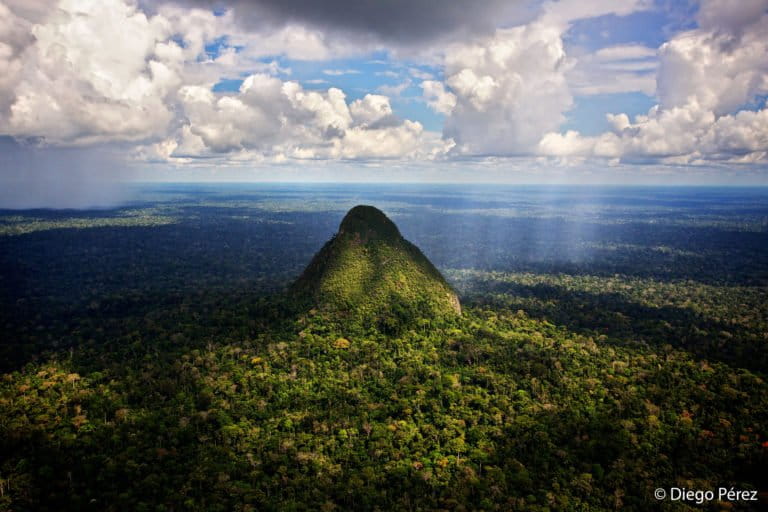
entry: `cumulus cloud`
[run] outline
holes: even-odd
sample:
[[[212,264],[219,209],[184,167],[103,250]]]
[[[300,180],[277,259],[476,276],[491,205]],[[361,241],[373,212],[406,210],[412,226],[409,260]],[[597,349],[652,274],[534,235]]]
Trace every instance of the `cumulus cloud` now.
[[[620,159],[651,158],[661,162],[698,163],[709,161],[755,162],[765,161],[768,148],[768,111],[760,101],[768,91],[768,0],[744,2],[744,12],[733,13],[733,5],[716,0],[702,2],[699,17],[700,27],[677,35],[659,48],[660,63],[657,80],[658,105],[632,122],[626,114],[608,115],[612,130],[598,136],[584,137],[573,131],[565,133],[551,132],[544,136],[538,146],[539,153],[552,156],[592,156]],[[744,110],[751,106],[758,110]]]
[[[680,34],[660,47],[659,94],[661,108],[681,106],[694,101],[703,107],[712,110],[716,115],[736,111],[757,96],[768,93],[768,61],[765,57],[768,53],[768,0],[747,0],[739,3],[737,8],[730,2],[719,0],[703,0],[697,19],[701,28]]]
[[[486,0],[484,4],[414,0],[383,3],[334,0],[331,4],[294,0],[233,0],[215,15],[208,1],[68,0],[0,0],[0,133],[39,147],[120,145],[140,161],[192,164],[203,161],[233,163],[323,159],[432,159],[447,156],[491,157],[523,155],[687,162],[706,160],[765,161],[766,146],[764,95],[768,94],[768,0],[746,0],[736,9],[723,0],[704,0],[698,14],[699,27],[676,35],[656,50],[635,44],[612,46],[587,54],[564,46],[564,37],[575,20],[606,15],[626,15],[651,6],[647,0],[547,1],[529,9],[518,2]],[[400,83],[370,88],[351,101],[341,89],[309,90],[291,79],[283,59],[324,60],[344,56],[370,54],[374,50],[387,50],[389,63],[410,52],[395,70],[379,71],[400,78]],[[592,137],[559,130],[575,96],[634,91],[657,95],[659,105],[643,116],[611,115],[609,132]],[[396,116],[390,99],[419,84],[425,104],[445,117],[443,134],[426,132],[421,123]],[[322,77],[302,81],[317,84],[354,70],[328,63],[315,66]],[[238,92],[214,92],[214,85],[222,79],[244,80]]]
[[[34,142],[39,146],[92,146],[98,144],[138,143],[133,156],[146,161],[190,162],[196,159],[226,156],[230,160],[339,158],[344,159],[434,157],[451,144],[425,132],[420,123],[396,118],[386,96],[369,94],[348,104],[342,90],[307,91],[296,82],[282,80],[274,76],[290,72],[276,63],[252,62],[253,54],[224,45],[213,58],[206,51],[206,46],[234,27],[231,16],[216,16],[210,11],[164,6],[149,15],[127,0],[106,0],[96,3],[83,0],[62,0],[46,19],[26,19],[0,3],[4,16],[0,25],[0,65],[5,72],[0,79],[6,107],[0,111],[0,132]],[[236,94],[213,93],[212,86],[224,75],[236,76],[247,68],[263,71],[249,74]]]
[[[5,75],[2,85],[6,107],[0,115],[0,131],[22,138],[31,138],[53,145],[80,145],[117,141],[139,141],[164,135],[174,119],[171,98],[184,80],[184,62],[194,62],[219,21],[210,13],[196,12],[148,17],[134,5],[118,0],[99,1],[62,0],[44,21],[26,19],[14,13],[2,17],[9,25],[26,27],[28,39],[25,45],[17,44],[12,52],[2,50],[20,39],[3,27],[0,55],[9,55],[22,63],[20,68],[12,64],[0,64],[16,71]],[[184,33],[183,44],[173,39],[177,33]]]
[[[6,5],[0,2],[0,116],[5,115],[13,100],[13,90],[21,79],[23,67],[23,60],[22,56],[27,47],[34,43],[35,39],[30,30],[32,23],[29,19],[16,13],[26,11],[20,10],[21,6],[10,3]],[[40,20],[45,16],[38,10],[33,10],[27,14],[31,19]]]
[[[551,156],[591,156],[622,159],[649,158],[677,163],[695,163],[707,160],[745,160],[745,155],[752,155],[751,161],[764,159],[768,146],[768,111],[742,111],[735,114],[717,117],[709,110],[691,105],[664,110],[654,108],[645,116],[639,116],[632,124],[624,113],[608,117],[614,126],[614,130],[594,137],[584,137],[573,131],[562,133],[549,133],[543,137],[539,145],[540,153]]]
[[[573,106],[572,88],[567,77],[577,62],[566,54],[563,37],[572,22],[580,19],[611,14],[625,15],[648,7],[648,2],[641,0],[610,0],[588,3],[577,0],[545,1],[538,19],[521,26],[497,29],[492,35],[476,38],[472,41],[448,46],[445,52],[443,83],[432,80],[422,82],[423,96],[433,110],[447,115],[443,134],[456,143],[454,152],[466,155],[511,155],[530,154],[536,150],[537,144],[546,133],[556,130],[565,120],[564,113]]]
[[[427,101],[428,106],[438,113],[445,114],[450,114],[456,106],[457,99],[456,95],[446,90],[444,84],[440,82],[432,80],[424,80],[421,84],[424,99]]]
[[[660,47],[661,61],[658,80],[658,94],[661,107],[666,108],[684,105],[693,101],[719,115],[731,112],[743,106],[756,96],[768,93],[768,14],[768,0],[762,0],[762,16],[753,16],[747,19],[731,17],[729,22],[686,32],[675,37]],[[720,1],[702,3],[702,9],[708,14],[710,4],[720,5]],[[740,24],[735,24],[735,19],[743,20]]]
[[[449,145],[434,134],[426,133],[420,123],[396,118],[387,97],[372,94],[348,103],[344,92],[337,88],[330,88],[326,91],[307,91],[298,83],[263,74],[253,74],[245,80],[237,94],[215,94],[208,88],[197,86],[184,86],[179,95],[187,121],[174,137],[156,146],[146,154],[163,159],[209,157],[224,153],[257,155],[261,158],[296,159],[432,158],[445,152]]]
[[[539,23],[533,23],[524,26],[497,30],[493,37],[472,44],[456,45],[447,52],[445,63],[445,91],[432,82],[425,85],[425,93],[430,94],[432,105],[445,111],[454,103],[445,122],[444,134],[456,142],[458,151],[465,154],[515,154],[529,151],[544,133],[557,128],[564,119],[562,114],[572,105],[572,97],[565,76],[569,62],[564,53],[560,29]]]

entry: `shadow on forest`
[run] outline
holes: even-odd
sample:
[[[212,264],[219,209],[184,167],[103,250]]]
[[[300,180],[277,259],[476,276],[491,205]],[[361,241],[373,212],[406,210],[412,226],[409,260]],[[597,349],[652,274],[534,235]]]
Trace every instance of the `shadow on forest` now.
[[[589,478],[573,486],[587,501],[593,488],[623,488],[622,504],[636,511],[654,507],[642,457],[631,457],[640,453],[623,421],[642,423],[649,412],[641,400],[626,400],[619,414],[607,401],[592,409],[574,408],[540,409],[528,417],[522,416],[472,453],[471,472],[458,472],[449,484],[437,487],[414,471],[381,471],[384,479],[368,488],[360,486],[360,469],[371,466],[370,458],[382,448],[375,440],[361,435],[337,453],[341,473],[331,478],[313,475],[301,461],[293,442],[314,436],[324,438],[312,420],[296,424],[291,432],[268,431],[270,442],[240,445],[227,435],[233,419],[214,402],[209,382],[189,371],[190,363],[229,379],[230,371],[216,368],[224,362],[192,347],[176,346],[174,350],[141,353],[121,361],[117,352],[111,352],[104,364],[126,389],[125,408],[145,412],[123,418],[108,400],[87,404],[92,415],[104,414],[104,422],[80,433],[64,444],[35,435],[11,440],[18,452],[6,455],[27,460],[34,469],[30,488],[47,490],[33,497],[36,510],[59,510],[62,503],[76,510],[101,510],[142,509],[136,504],[160,504],[173,509],[227,510],[248,502],[266,510],[287,509],[291,503],[301,504],[298,509],[316,509],[329,500],[345,509],[374,510],[384,502],[399,510],[430,509],[438,503],[471,504],[495,495],[495,488],[515,489],[517,498],[534,493],[566,475]],[[676,455],[657,459],[654,474],[656,486],[707,473],[712,441],[695,436],[667,435],[658,437],[654,452]],[[764,482],[759,459],[750,458],[729,465],[719,476],[725,480]],[[292,409],[281,410],[280,399],[269,413],[255,412],[250,419],[267,429],[271,420]],[[331,409],[313,408],[308,418],[323,422]],[[78,365],[76,360],[70,369],[84,374],[94,369]],[[394,409],[385,412],[375,421],[390,422]],[[661,366],[651,374],[670,372]],[[659,380],[650,374],[649,382]],[[602,505],[613,507],[613,500]]]
[[[464,300],[467,304],[524,310],[531,317],[544,319],[577,332],[587,332],[605,335],[613,343],[627,344],[640,343],[656,347],[670,346],[690,352],[693,356],[721,362],[763,373],[768,365],[764,334],[741,326],[713,319],[688,308],[667,306],[652,307],[629,300],[618,293],[594,293],[582,291],[573,291],[547,284],[525,285],[514,283],[496,283],[488,286],[482,293],[469,294]]]
[[[235,218],[256,214],[252,208],[184,207],[180,223],[147,227],[95,227],[83,229],[53,229],[16,236],[0,236],[0,324],[3,328],[0,352],[4,365],[15,364],[43,347],[63,348],[71,343],[66,338],[80,336],[79,322],[97,319],[101,308],[134,308],[141,302],[145,315],[169,300],[202,301],[209,293],[271,293],[294,279],[335,229],[344,212],[258,212],[259,216],[277,223]],[[745,232],[709,227],[643,223],[607,224],[577,222],[559,218],[508,218],[479,214],[443,214],[416,207],[412,209],[425,215],[404,215],[399,223],[403,234],[417,245],[439,267],[579,275],[645,277],[666,281],[693,280],[704,283],[766,284],[767,233]],[[701,356],[757,367],[767,361],[755,332],[711,320],[681,308],[646,308],[617,296],[570,293],[553,289],[512,287],[507,293],[558,299],[557,307],[542,307],[529,312],[533,315],[546,316],[571,327],[599,330],[614,338],[641,339],[653,344],[682,346]],[[46,217],[65,218],[68,212],[32,212]],[[726,344],[717,336],[721,330],[733,335]],[[601,244],[615,244],[607,250]]]
[[[231,367],[250,364],[217,347],[259,348],[257,335],[272,330],[275,340],[296,339],[279,304],[264,294],[292,280],[334,231],[345,212],[280,213],[243,208],[178,207],[183,217],[178,224],[150,227],[54,229],[0,239],[0,370],[14,370],[31,361],[44,362],[53,353],[60,367],[88,379],[92,395],[81,396],[78,382],[60,382],[69,411],[52,402],[47,419],[30,410],[18,416],[54,425],[48,431],[31,429],[15,440],[8,460],[19,460],[21,474],[35,474],[30,489],[45,490],[29,508],[56,511],[64,504],[79,510],[134,509],[162,504],[174,509],[231,509],[239,503],[275,503],[312,497],[318,510],[328,498],[352,508],[351,482],[360,477],[354,458],[333,480],[321,480],[298,465],[293,448],[282,443],[310,433],[312,416],[285,432],[265,429],[270,441],[253,453],[229,432],[241,418],[216,405],[216,392],[234,402],[239,394],[212,389],[218,379],[232,383]],[[402,233],[441,267],[648,277],[660,280],[765,285],[768,233],[664,223],[663,214],[627,211],[599,222],[579,222],[564,218],[509,218],[478,213],[431,213],[420,200],[398,220]],[[471,455],[487,466],[472,483],[453,482],[442,490],[446,498],[476,506],[479,497],[493,492],[492,466],[521,496],[564,477],[558,471],[570,464],[576,468],[572,475],[591,474],[598,489],[615,487],[603,477],[617,460],[625,459],[629,472],[616,478],[628,486],[624,505],[640,510],[652,508],[642,483],[647,467],[631,465],[644,460],[661,467],[656,475],[697,477],[697,464],[709,464],[713,445],[704,438],[672,434],[653,445],[650,454],[634,449],[619,420],[644,417],[649,413],[639,399],[619,416],[597,401],[594,409],[540,410],[501,432],[494,447]],[[611,344],[645,343],[657,349],[669,344],[701,357],[763,372],[768,365],[764,334],[678,307],[647,307],[618,294],[577,292],[543,284],[530,286],[503,283],[461,299],[466,304],[525,310],[531,318],[545,318],[569,331],[605,334]],[[415,499],[401,508],[418,508],[418,497],[429,498],[434,489],[408,469],[377,483],[393,502],[410,495]],[[291,396],[254,395],[242,416],[268,428],[285,415]],[[745,463],[735,451],[724,458],[722,478],[743,470],[740,480],[756,482],[762,466]],[[49,437],[50,430],[72,428],[55,417],[74,417],[82,399],[92,422],[72,436]],[[455,210],[466,208],[509,208],[509,201],[433,201],[435,206]],[[353,452],[373,459],[376,448],[361,435]],[[397,414],[386,407],[369,409],[382,422]],[[65,220],[71,213],[38,211],[39,216]],[[321,418],[335,410],[323,404],[311,410]],[[376,497],[360,496],[371,509],[382,503]],[[675,371],[663,366],[643,377],[653,382],[656,373]],[[679,207],[681,203],[653,200],[650,205]],[[115,214],[77,212],[77,217],[101,217]],[[280,368],[280,376],[290,383],[291,367]],[[255,222],[249,214],[283,222]],[[748,424],[764,424],[753,411]],[[142,413],[122,415],[117,406]],[[695,208],[689,208],[686,217],[697,221]],[[313,397],[316,389],[295,389]],[[265,411],[259,403],[262,399],[274,408]],[[255,441],[263,437],[256,431],[247,434]],[[391,403],[388,394],[374,405]],[[320,439],[332,433],[311,431]],[[117,387],[110,397],[100,391]],[[624,197],[613,202],[626,207]],[[585,500],[590,482],[584,481]]]

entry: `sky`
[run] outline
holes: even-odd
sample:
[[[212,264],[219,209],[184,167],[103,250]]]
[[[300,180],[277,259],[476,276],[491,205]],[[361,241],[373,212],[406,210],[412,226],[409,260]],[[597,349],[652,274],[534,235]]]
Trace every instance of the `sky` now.
[[[294,181],[768,185],[768,0],[445,0],[391,0],[373,3],[353,0],[0,0],[0,207],[95,205],[120,197],[120,183],[135,181]]]

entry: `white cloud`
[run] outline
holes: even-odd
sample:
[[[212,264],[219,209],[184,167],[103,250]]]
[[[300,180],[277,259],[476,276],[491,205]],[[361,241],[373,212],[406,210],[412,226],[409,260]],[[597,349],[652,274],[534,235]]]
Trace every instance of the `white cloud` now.
[[[180,98],[188,123],[170,140],[156,147],[145,150],[144,154],[169,158],[209,157],[224,154],[227,159],[244,152],[252,157],[286,159],[433,158],[445,152],[450,144],[440,140],[437,135],[426,133],[420,123],[400,120],[395,116],[388,98],[380,95],[369,94],[348,104],[341,89],[331,88],[326,91],[307,91],[298,82],[285,82],[275,77],[256,73],[245,80],[237,94],[218,95],[203,87],[189,86],[181,88]]]
[[[235,29],[231,19],[204,11],[163,5],[154,16],[148,16],[128,0],[107,0],[97,3],[82,0],[62,0],[51,17],[26,20],[0,3],[0,71],[0,87],[7,105],[0,113],[0,131],[17,137],[44,140],[47,145],[64,146],[127,142],[140,143],[132,154],[141,160],[186,163],[202,158],[219,158],[230,161],[282,160],[286,159],[431,158],[445,152],[450,143],[424,131],[421,123],[397,119],[386,96],[371,94],[348,104],[342,90],[308,91],[296,82],[282,80],[274,76],[291,73],[276,62],[253,62],[259,51],[223,46],[213,58],[205,53],[206,44]],[[274,43],[283,55],[302,41],[321,41],[313,31],[289,26],[256,39]],[[218,94],[210,88],[224,76],[235,76],[248,68],[260,70],[247,77],[236,94]],[[328,75],[359,73],[358,70],[325,70]],[[328,54],[321,44],[304,55]]]
[[[199,104],[189,101],[192,91],[208,90],[222,78],[237,78],[245,71],[282,75],[290,74],[290,69],[281,67],[276,61],[264,63],[261,59],[265,54],[288,55],[297,58],[321,58],[340,53],[327,44],[319,32],[291,25],[247,37],[236,29],[230,13],[217,17],[210,11],[163,5],[150,17],[129,0],[106,0],[96,3],[84,0],[62,0],[45,10],[34,8],[36,4],[12,0],[13,11],[0,2],[0,133],[43,141],[48,145],[89,145],[119,142],[146,142],[140,152],[158,141],[161,148],[169,133],[177,133],[185,118],[200,116]],[[249,129],[242,119],[225,130],[206,131],[206,122],[198,129],[213,150],[222,151],[239,144],[239,131]],[[205,54],[205,45],[225,35],[230,46],[222,47],[214,58]],[[240,108],[235,100],[222,98],[217,111],[220,117]],[[175,151],[188,147],[182,143]]]
[[[591,54],[581,55],[575,58],[576,64],[568,74],[568,80],[574,93],[581,96],[597,94],[609,94],[633,92],[639,92],[652,96],[656,89],[656,71],[658,67],[658,61],[656,57],[656,50],[638,45],[621,45],[603,48]]]
[[[428,106],[438,113],[445,114],[450,114],[456,105],[457,100],[456,95],[446,90],[442,82],[430,80],[426,80],[421,83],[423,91],[423,97],[427,102]]]
[[[8,7],[0,3],[0,115],[11,105],[13,97],[12,92],[20,80],[23,67],[22,60],[22,53],[34,40],[28,29],[29,23],[24,19],[15,15]]]
[[[333,76],[352,75],[362,73],[358,70],[350,69],[326,69],[322,71],[324,75]]]
[[[632,159],[637,158],[650,158],[671,163],[695,163],[703,161],[728,161],[743,160],[746,155],[752,155],[751,161],[764,159],[768,144],[768,111],[745,111],[716,118],[712,112],[705,109],[689,105],[665,110],[654,109],[646,116],[638,116],[634,123],[630,123],[624,114],[608,117],[614,126],[614,130],[594,137],[584,137],[574,131],[569,131],[564,134],[552,132],[544,136],[539,145],[540,154],[561,157],[570,156]]]
[[[539,144],[539,153],[549,156],[563,157],[600,156],[611,158],[618,156],[616,136],[612,134],[606,134],[600,137],[583,137],[577,131],[570,130],[563,134],[555,132],[551,132],[545,135],[541,140]]]
[[[584,2],[580,0],[545,1],[539,18],[525,25],[497,30],[492,36],[450,46],[445,51],[443,84],[429,79],[422,83],[425,100],[433,110],[446,114],[444,134],[456,142],[455,152],[466,155],[517,155],[535,152],[538,143],[545,134],[558,128],[565,120],[564,113],[573,106],[572,71],[577,61],[567,56],[562,39],[572,23],[580,19],[612,14],[622,16],[651,7],[647,0],[600,0],[596,2]],[[635,90],[652,91],[655,86],[651,72],[643,69],[643,76],[629,69],[623,69],[618,80],[606,80],[601,85],[584,80],[577,93],[607,92],[608,82],[615,91]],[[639,51],[637,47],[622,47],[607,51],[592,60],[614,64],[618,61],[648,57],[648,50]],[[632,62],[627,68],[638,65]]]
[[[434,75],[430,73],[414,67],[410,67],[408,71],[412,77],[421,80],[434,80]]]
[[[362,99],[355,100],[350,106],[349,109],[355,124],[363,126],[373,126],[381,123],[393,117],[393,112],[388,98],[384,96],[368,94]]]
[[[2,64],[16,73],[4,74],[3,84],[7,108],[0,116],[0,130],[13,136],[40,139],[52,145],[79,145],[115,141],[138,141],[164,136],[174,119],[172,97],[185,79],[185,63],[194,61],[219,22],[211,13],[188,9],[183,17],[169,9],[167,14],[148,17],[133,5],[119,0],[104,0],[96,3],[78,0],[62,0],[44,20],[26,20],[13,15],[2,18],[26,27],[32,39],[16,57],[23,63],[21,70]],[[1,28],[3,42],[0,46],[0,55],[8,55],[3,49],[16,39]],[[172,39],[176,33],[184,33],[184,48]]]
[[[541,154],[552,156],[591,156],[629,160],[648,158],[667,163],[699,163],[715,161],[746,162],[765,162],[768,149],[768,112],[764,104],[756,111],[743,109],[768,93],[768,12],[768,2],[747,2],[744,9],[752,15],[728,13],[729,7],[717,0],[702,3],[699,19],[701,27],[678,35],[660,47],[657,94],[660,104],[631,122],[626,114],[608,115],[613,131],[592,137],[584,137],[576,132],[559,133],[552,131],[541,139],[538,149]]]
[[[768,94],[768,14],[753,19],[748,25],[738,27],[736,33],[723,32],[721,28],[693,30],[679,35],[660,47],[661,63],[658,80],[658,95],[662,108],[681,106],[693,101],[719,115],[734,111],[758,95]]]
[[[396,97],[401,96],[404,91],[411,87],[412,83],[411,79],[407,79],[399,84],[389,85],[385,84],[377,87],[377,91],[387,96],[392,97]]]
[[[576,95],[586,95],[640,92],[650,96],[654,94],[656,87],[656,72],[658,65],[656,57],[656,50],[639,45],[620,45],[600,49],[596,52],[575,57],[576,64],[568,75],[569,84]]]
[[[702,2],[698,18],[700,28],[681,33],[660,47],[656,94],[660,103],[643,116],[637,116],[632,123],[626,114],[608,115],[612,131],[593,137],[584,137],[573,131],[565,133],[550,132],[541,139],[537,149],[541,154],[558,157],[573,156],[580,157],[591,156],[629,160],[637,158],[672,164],[692,163],[697,164],[716,161],[748,163],[765,162],[768,149],[768,112],[764,103],[755,105],[768,91],[768,0],[748,1],[735,10],[732,3],[710,0]],[[623,58],[630,53],[641,57],[645,53],[639,49],[608,50],[608,58]],[[759,110],[743,110],[752,104]]]
[[[655,49],[635,44],[630,44],[626,45],[620,45],[602,48],[594,53],[595,59],[602,62],[625,61],[629,60],[655,58],[656,54]]]
[[[470,44],[456,45],[448,49],[445,60],[445,90],[430,81],[425,86],[425,93],[433,108],[450,113],[445,122],[445,134],[457,142],[456,150],[464,154],[495,154],[504,155],[528,152],[546,132],[557,128],[564,119],[562,113],[570,108],[572,99],[565,76],[569,63],[564,51],[559,28],[536,22],[524,26],[497,30],[493,37]]]
[[[34,26],[31,31],[37,41],[24,53],[26,72],[15,89],[15,97],[6,123],[10,132],[21,136],[41,136],[53,142],[91,142],[115,137],[129,140],[143,138],[148,134],[163,132],[172,117],[161,97],[179,78],[164,61],[155,58],[155,45],[165,39],[167,27],[153,23],[142,14],[128,6],[107,1],[90,6],[79,5],[74,2],[62,3],[63,12],[55,22]]]
[[[753,104],[768,93],[768,0],[745,0],[737,10],[723,0],[704,0],[698,16],[700,27],[677,35],[657,50],[635,44],[608,47],[589,54],[567,53],[562,38],[575,20],[610,14],[624,15],[649,7],[647,0],[545,1],[538,19],[524,25],[487,31],[457,32],[440,43],[440,51],[419,46],[394,70],[380,71],[381,76],[399,76],[404,82],[377,87],[376,92],[350,102],[341,89],[309,90],[285,78],[291,71],[269,55],[301,60],[322,60],[371,52],[373,43],[332,33],[327,29],[287,22],[244,33],[230,12],[216,17],[212,12],[162,4],[149,16],[132,0],[58,0],[0,0],[0,133],[61,146],[136,144],[134,155],[142,160],[191,164],[205,158],[231,162],[272,162],[290,159],[430,159],[445,156],[508,156],[536,154],[561,158],[650,159],[678,163],[720,160],[747,162],[766,161],[766,107]],[[593,138],[558,130],[573,102],[572,96],[634,91],[658,95],[659,106],[633,120],[623,113],[608,117],[613,129]],[[428,107],[446,116],[442,139],[414,121],[397,118],[390,101],[411,85],[417,79]],[[214,93],[211,87],[223,78],[237,79],[249,74],[237,93]],[[327,77],[361,73],[354,69],[324,69]],[[226,40],[213,57],[205,53],[207,43]],[[387,65],[405,49],[392,47]],[[414,65],[436,70],[434,76]],[[325,83],[318,78],[305,83]],[[460,33],[467,39],[455,42]]]
[[[232,45],[243,47],[242,56],[254,61],[266,57],[283,56],[290,59],[303,60],[325,60],[345,57],[366,52],[372,48],[362,44],[352,45],[342,38],[334,38],[319,30],[295,24],[274,28],[265,27],[261,30],[256,32],[244,32],[232,26],[228,31],[229,40]]]

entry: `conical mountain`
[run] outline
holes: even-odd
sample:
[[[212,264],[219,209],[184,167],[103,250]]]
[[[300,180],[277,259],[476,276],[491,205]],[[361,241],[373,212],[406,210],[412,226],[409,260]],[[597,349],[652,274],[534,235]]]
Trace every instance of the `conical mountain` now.
[[[324,245],[292,287],[292,292],[311,301],[314,305],[324,310],[363,317],[375,321],[401,321],[416,317],[456,315],[462,313],[457,295],[439,272],[417,247],[403,238],[395,224],[375,207],[360,205],[351,209],[341,223],[338,233]]]

